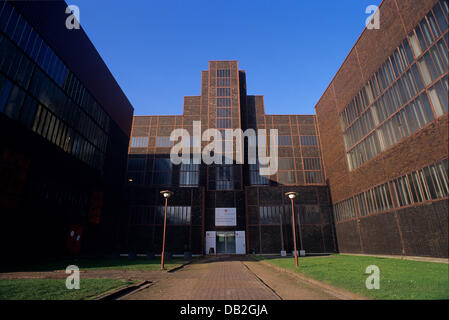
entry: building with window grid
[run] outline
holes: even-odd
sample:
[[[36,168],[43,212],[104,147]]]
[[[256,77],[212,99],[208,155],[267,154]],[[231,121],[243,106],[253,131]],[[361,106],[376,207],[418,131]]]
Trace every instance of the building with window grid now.
[[[448,44],[448,22],[449,12],[447,0],[408,1],[384,0],[379,8],[381,21],[380,30],[365,30],[362,34],[316,106],[325,170],[333,201],[338,244],[340,252],[444,257],[448,256]]]
[[[176,116],[135,116],[132,128],[128,165],[129,228],[127,245],[131,251],[142,253],[150,250],[161,251],[164,208],[160,190],[169,189],[175,193],[169,200],[167,219],[167,250],[181,254],[187,247],[195,253],[250,253],[278,253],[282,250],[293,252],[293,244],[290,200],[283,193],[290,191],[299,191],[299,196],[295,202],[296,226],[306,252],[336,252],[329,194],[324,178],[316,119],[314,115],[265,115],[263,96],[246,95],[246,72],[239,70],[237,61],[211,61],[207,71],[203,71],[201,96],[184,97],[184,114]],[[201,135],[207,128],[216,128],[222,132],[227,129],[268,129],[278,129],[279,171],[270,177],[260,176],[258,164],[238,163],[218,165],[192,164],[171,165],[170,152],[173,145],[169,138],[174,129],[185,128],[191,136],[191,145],[200,144],[193,136],[193,121],[201,121]],[[210,142],[201,141],[201,151]]]
[[[0,132],[0,211],[2,215],[1,248],[5,263],[11,262],[18,263],[24,259],[35,262],[34,258],[69,254],[103,252],[116,250],[117,237],[121,224],[120,213],[126,210],[123,200],[127,155],[133,108],[83,30],[68,30],[65,25],[67,4],[63,1],[0,1]]]

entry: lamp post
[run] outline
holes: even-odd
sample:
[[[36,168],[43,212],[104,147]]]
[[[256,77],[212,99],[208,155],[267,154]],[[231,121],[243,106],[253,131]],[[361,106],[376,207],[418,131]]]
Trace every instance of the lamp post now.
[[[167,208],[168,198],[172,196],[173,194],[173,192],[166,190],[160,192],[165,199],[165,210],[164,219],[163,238],[162,248],[161,259],[161,270],[164,270],[165,249],[166,228],[167,212]]]
[[[296,236],[296,227],[294,209],[294,200],[297,196],[298,194],[295,192],[288,192],[284,194],[289,197],[291,201],[292,211],[292,217],[293,229],[294,247],[295,263],[297,269],[298,267],[298,257],[297,253]]]

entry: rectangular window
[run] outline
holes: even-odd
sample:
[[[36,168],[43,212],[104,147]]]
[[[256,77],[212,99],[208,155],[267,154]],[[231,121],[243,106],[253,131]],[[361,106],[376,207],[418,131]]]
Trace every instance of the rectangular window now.
[[[171,142],[169,136],[158,136],[157,139],[156,143],[157,147],[171,147],[173,144],[172,140]]]
[[[197,186],[199,182],[199,165],[197,164],[181,164],[180,173],[180,185],[183,186]]]
[[[189,225],[191,220],[191,207],[183,206],[167,206],[167,224],[172,225]],[[163,224],[164,222],[165,210],[165,206],[157,206],[156,209],[156,224]]]
[[[296,183],[296,179],[295,172],[293,171],[285,171],[283,172],[278,172],[278,183],[284,185],[293,185]]]
[[[304,146],[316,146],[317,144],[317,136],[301,136],[301,145]]]
[[[269,185],[269,178],[266,176],[264,176],[260,175],[259,165],[257,164],[251,164],[249,165],[250,173],[250,177],[251,185]]]
[[[304,170],[321,170],[320,158],[305,158],[303,159],[304,165]]]
[[[172,165],[170,158],[158,158],[154,160],[153,179],[153,184],[158,185],[171,185],[171,181]]]
[[[305,178],[306,184],[319,184],[323,183],[323,181],[321,171],[305,171]]]
[[[229,78],[230,76],[230,69],[217,69],[217,77],[220,78]]]
[[[132,137],[131,142],[131,147],[134,148],[147,148],[148,144],[148,137]]]
[[[281,146],[290,146],[292,144],[292,140],[291,136],[278,136],[278,145]]]
[[[215,167],[216,171],[216,190],[233,190],[233,169],[232,165],[219,165]]]

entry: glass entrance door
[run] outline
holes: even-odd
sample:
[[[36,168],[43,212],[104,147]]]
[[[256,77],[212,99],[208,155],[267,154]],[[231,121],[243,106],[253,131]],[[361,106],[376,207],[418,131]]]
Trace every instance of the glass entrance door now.
[[[216,249],[218,254],[235,254],[236,252],[235,236],[235,232],[216,232]]]

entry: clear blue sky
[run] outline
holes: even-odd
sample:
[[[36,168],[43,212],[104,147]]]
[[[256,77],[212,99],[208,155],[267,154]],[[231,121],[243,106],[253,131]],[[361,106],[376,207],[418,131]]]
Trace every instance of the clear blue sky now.
[[[81,24],[134,107],[136,115],[182,114],[183,96],[200,95],[201,70],[207,70],[209,60],[239,60],[240,69],[246,70],[248,94],[264,95],[266,112],[273,114],[314,114],[314,107],[364,28],[367,15],[364,11],[368,5],[379,5],[381,0],[344,0],[332,1],[280,0],[161,0],[157,1],[149,0],[108,1],[104,0],[67,0],[67,4],[79,5]]]

